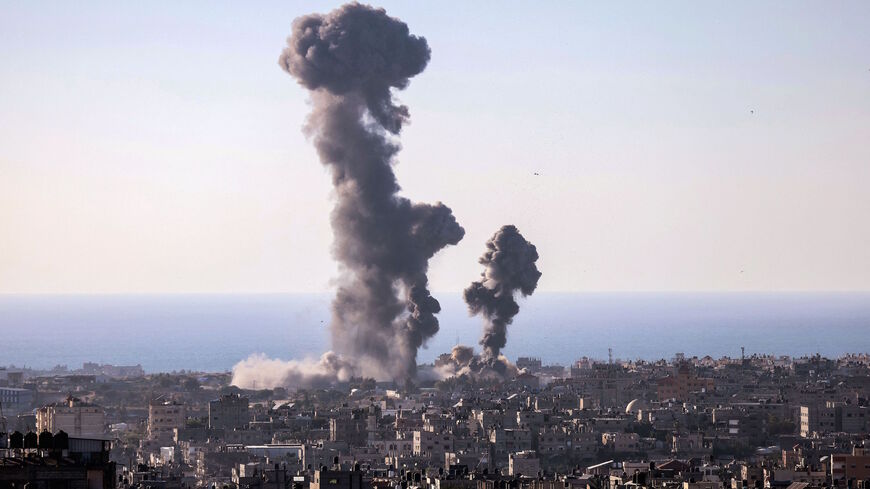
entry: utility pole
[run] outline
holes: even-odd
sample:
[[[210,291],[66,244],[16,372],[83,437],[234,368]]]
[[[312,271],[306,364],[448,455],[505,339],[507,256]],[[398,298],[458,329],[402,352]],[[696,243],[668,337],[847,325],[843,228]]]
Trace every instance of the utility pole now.
[[[4,436],[8,433],[7,428],[7,420],[3,413],[2,406],[2,401],[0,401],[0,436]]]

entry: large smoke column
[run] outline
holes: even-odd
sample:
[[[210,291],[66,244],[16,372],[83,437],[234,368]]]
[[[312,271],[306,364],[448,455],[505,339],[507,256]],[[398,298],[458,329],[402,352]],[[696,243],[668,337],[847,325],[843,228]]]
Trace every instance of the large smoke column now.
[[[481,314],[485,321],[484,332],[480,343],[483,348],[482,358],[485,363],[493,364],[499,359],[500,351],[506,344],[507,327],[519,311],[519,306],[515,299],[516,291],[526,297],[534,292],[541,274],[535,264],[539,256],[535,246],[526,240],[514,225],[507,225],[498,230],[486,244],[486,251],[478,261],[485,267],[480,280],[473,282],[464,292],[464,298],[472,314]]]
[[[443,247],[460,242],[465,232],[444,204],[417,204],[397,195],[400,189],[392,168],[399,146],[394,139],[410,116],[407,107],[395,103],[390,90],[406,88],[410,78],[424,70],[431,54],[425,39],[410,34],[406,24],[387,15],[385,11],[352,2],[324,15],[315,14],[298,18],[278,64],[311,91],[312,110],[305,131],[312,138],[321,162],[331,170],[336,202],[331,218],[335,239],[333,252],[342,269],[331,322],[332,344],[337,353],[357,366],[357,374],[403,381],[415,376],[417,349],[438,331],[439,302],[428,291],[428,260]]]

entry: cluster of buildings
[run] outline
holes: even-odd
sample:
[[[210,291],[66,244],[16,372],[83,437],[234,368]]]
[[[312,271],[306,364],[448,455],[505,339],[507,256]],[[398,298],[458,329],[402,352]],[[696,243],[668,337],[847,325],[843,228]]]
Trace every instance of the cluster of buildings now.
[[[758,356],[735,359],[687,358],[681,355],[667,362],[580,360],[568,368],[543,364],[536,358],[517,359],[521,374],[505,382],[486,382],[464,377],[408,388],[361,379],[323,389],[289,391],[283,388],[245,391],[229,385],[229,374],[180,373],[147,375],[136,372],[106,380],[85,372],[16,377],[14,388],[0,378],[0,389],[19,389],[29,393],[16,399],[16,411],[6,411],[0,444],[0,487],[65,488],[81,487],[220,488],[367,489],[376,487],[442,489],[630,489],[653,488],[712,489],[775,488],[789,489],[870,488],[870,357],[855,355],[835,359]]]

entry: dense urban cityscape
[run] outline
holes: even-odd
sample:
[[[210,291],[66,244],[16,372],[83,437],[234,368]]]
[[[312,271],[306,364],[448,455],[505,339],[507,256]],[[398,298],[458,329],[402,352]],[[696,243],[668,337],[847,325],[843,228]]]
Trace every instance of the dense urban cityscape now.
[[[625,489],[647,487],[701,489],[862,487],[870,477],[870,453],[865,453],[870,417],[870,355],[849,355],[834,360],[819,356],[796,358],[756,355],[732,358],[688,357],[678,354],[668,361],[579,360],[569,367],[543,364],[536,358],[517,358],[517,375],[502,382],[465,375],[420,385],[403,386],[361,378],[319,389],[285,389],[244,390],[230,384],[232,374],[195,372],[145,373],[141,367],[86,364],[76,370],[61,366],[46,370],[0,367],[2,421],[0,487],[23,487],[28,480],[45,487],[361,489],[369,487],[495,489]]]
[[[30,2],[0,2],[0,410],[0,489],[870,489],[870,198],[867,0],[776,2],[408,2],[381,0],[390,8],[351,2]]]

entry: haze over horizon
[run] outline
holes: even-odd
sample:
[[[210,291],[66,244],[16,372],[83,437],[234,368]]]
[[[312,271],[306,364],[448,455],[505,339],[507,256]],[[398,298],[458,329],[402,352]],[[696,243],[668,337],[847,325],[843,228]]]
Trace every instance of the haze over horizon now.
[[[459,244],[435,254],[428,269],[433,292],[459,291],[478,275],[477,256],[497,223],[514,223],[541,251],[539,291],[870,291],[870,201],[865,194],[870,180],[870,77],[868,3],[842,1],[835,10],[824,4],[734,2],[720,6],[680,2],[657,5],[574,5],[505,3],[501,8],[455,3],[451,6],[377,2],[427,40],[433,51],[430,65],[397,98],[410,108],[411,123],[403,132],[395,170],[404,195],[417,202],[445,202],[468,233]],[[203,3],[131,5],[102,2],[79,5],[0,2],[0,244],[0,293],[189,293],[326,292],[337,275],[328,215],[333,205],[329,177],[300,130],[308,112],[307,95],[275,63],[295,17],[314,11],[329,11],[334,3],[217,5]]]

